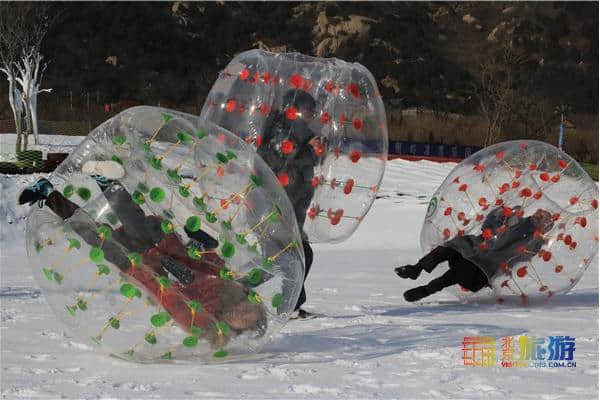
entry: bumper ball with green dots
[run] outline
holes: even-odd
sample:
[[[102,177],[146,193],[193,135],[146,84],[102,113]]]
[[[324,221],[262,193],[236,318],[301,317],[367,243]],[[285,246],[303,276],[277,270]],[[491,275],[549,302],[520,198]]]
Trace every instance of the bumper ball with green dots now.
[[[488,278],[489,286],[474,294],[467,289],[454,286],[453,292],[463,300],[486,297],[500,301],[515,300],[524,304],[568,292],[581,278],[590,265],[598,266],[598,187],[581,166],[567,154],[552,145],[537,141],[522,140],[506,142],[487,147],[458,164],[432,196],[421,233],[421,247],[426,254],[438,246],[450,247],[477,266]]]
[[[298,221],[306,239],[311,242],[340,242],[351,236],[370,209],[380,185],[387,159],[388,139],[385,109],[375,81],[371,73],[363,65],[332,58],[318,58],[296,53],[275,53],[259,50],[251,50],[239,54],[225,67],[212,87],[201,113],[202,117],[230,131],[256,147],[259,154],[274,171],[292,201]]]
[[[303,281],[304,255],[298,228],[290,202],[273,173],[249,145],[223,129],[189,115],[156,107],[137,107],[125,111],[97,127],[57,169],[50,178],[56,189],[42,209],[36,207],[27,218],[27,250],[33,273],[54,313],[79,339],[120,357],[137,361],[230,359],[256,352],[285,324],[296,303]],[[97,184],[97,176],[120,164],[125,174],[118,179]]]

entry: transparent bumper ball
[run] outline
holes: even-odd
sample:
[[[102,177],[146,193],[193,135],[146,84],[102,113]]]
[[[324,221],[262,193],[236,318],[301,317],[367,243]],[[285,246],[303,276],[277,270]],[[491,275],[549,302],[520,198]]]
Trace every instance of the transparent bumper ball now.
[[[382,178],[387,157],[388,138],[385,110],[374,78],[364,66],[332,58],[316,58],[296,53],[277,54],[259,50],[252,50],[237,55],[221,73],[212,88],[201,112],[202,117],[228,130],[256,147],[258,152],[275,173],[291,200],[304,237],[313,242],[339,242],[349,237],[356,229],[372,205]]]
[[[590,265],[598,266],[598,186],[575,160],[554,146],[539,141],[510,141],[488,147],[474,154],[455,167],[432,197],[421,232],[421,248],[426,253],[438,246],[451,247],[480,268],[488,278],[489,286],[476,294],[460,287],[452,289],[461,299],[468,300],[474,297],[491,297],[501,302],[509,299],[527,303],[534,299],[547,299],[567,292],[575,286]]]
[[[27,220],[27,250],[33,273],[54,313],[78,339],[112,354],[135,361],[198,360],[232,359],[257,352],[286,322],[294,308],[302,286],[304,257],[300,234],[291,204],[272,171],[248,144],[221,128],[190,115],[156,107],[137,107],[125,111],[97,127],[49,178],[55,187],[44,208],[35,207]],[[112,176],[120,169],[125,173],[117,179],[105,180],[102,175]]]

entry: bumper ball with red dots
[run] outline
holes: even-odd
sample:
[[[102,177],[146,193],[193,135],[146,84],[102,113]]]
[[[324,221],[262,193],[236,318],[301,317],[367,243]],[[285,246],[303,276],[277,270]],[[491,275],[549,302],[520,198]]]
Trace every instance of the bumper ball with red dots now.
[[[350,237],[371,207],[382,178],[387,157],[388,136],[384,106],[372,75],[364,66],[332,58],[316,58],[296,53],[277,54],[259,50],[252,50],[237,55],[221,73],[211,90],[202,110],[201,117],[227,129],[256,147],[258,152],[275,173],[291,200],[304,238],[312,242],[338,242]]]
[[[50,177],[55,189],[41,209],[36,207],[27,220],[27,250],[33,273],[53,311],[76,338],[120,357],[141,362],[168,360],[209,360],[240,357],[256,352],[284,325],[294,308],[302,286],[304,258],[299,231],[291,204],[272,171],[248,144],[226,131],[194,116],[154,107],[134,107],[112,118],[95,129]]]
[[[593,264],[598,265],[598,186],[575,160],[554,146],[539,141],[510,141],[487,147],[458,164],[432,196],[421,233],[421,248],[427,253],[438,246],[450,247],[484,271],[489,283],[489,288],[484,288],[476,294],[463,287],[455,285],[451,290],[463,300],[485,297],[495,298],[499,303],[511,299],[523,303],[540,298],[549,298],[568,292],[581,278],[587,268]]]

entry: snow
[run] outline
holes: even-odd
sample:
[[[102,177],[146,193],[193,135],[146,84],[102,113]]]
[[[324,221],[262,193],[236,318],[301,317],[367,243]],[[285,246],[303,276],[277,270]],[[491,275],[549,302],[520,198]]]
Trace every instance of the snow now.
[[[18,190],[38,176],[0,176],[0,213],[1,389],[3,398],[117,398],[121,399],[156,398],[178,399],[183,398],[237,399],[246,398],[293,399],[317,398],[504,399],[590,399],[598,397],[598,268],[590,267],[573,291],[548,303],[529,307],[493,303],[461,304],[450,293],[442,293],[415,304],[406,303],[401,294],[410,287],[426,282],[426,275],[415,282],[402,280],[393,273],[393,266],[414,262],[420,257],[419,234],[429,198],[455,164],[395,160],[388,164],[379,198],[362,224],[351,238],[337,245],[314,245],[315,261],[307,282],[308,300],[306,308],[326,316],[306,321],[291,321],[274,341],[259,354],[240,361],[221,364],[134,364],[97,353],[70,335],[52,314],[32,277],[26,260],[23,231],[26,208],[14,206]],[[462,341],[464,336],[493,336],[499,345],[501,337],[521,335],[545,337],[552,335],[576,336],[575,368],[502,368],[497,360],[495,368],[462,366]]]

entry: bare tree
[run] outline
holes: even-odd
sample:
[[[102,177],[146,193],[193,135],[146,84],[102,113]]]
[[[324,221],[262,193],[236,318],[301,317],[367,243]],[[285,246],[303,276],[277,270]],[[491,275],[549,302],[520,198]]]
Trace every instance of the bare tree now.
[[[484,140],[484,146],[491,145],[500,139],[503,129],[512,123],[513,114],[517,106],[517,92],[515,88],[518,68],[524,61],[524,57],[513,49],[510,45],[505,45],[498,54],[486,56],[479,64],[479,69],[474,86],[474,91],[479,103],[479,111],[488,124]]]
[[[27,149],[29,134],[34,134],[35,144],[39,142],[38,133],[37,98],[39,93],[52,91],[49,89],[40,89],[41,81],[47,63],[42,63],[43,57],[40,53],[41,44],[49,28],[55,21],[58,14],[51,15],[49,11],[50,5],[42,3],[28,3],[4,2],[0,5],[0,70],[6,75],[9,85],[9,101],[14,117],[17,136],[16,151],[19,152]],[[23,122],[26,126],[23,131]]]

